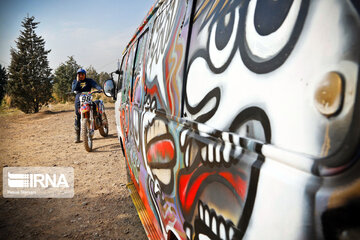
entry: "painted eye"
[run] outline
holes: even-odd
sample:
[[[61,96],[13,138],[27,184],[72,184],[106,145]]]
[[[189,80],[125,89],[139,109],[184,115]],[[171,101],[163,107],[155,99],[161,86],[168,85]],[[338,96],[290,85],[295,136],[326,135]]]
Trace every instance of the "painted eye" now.
[[[297,1],[289,0],[286,1],[260,0],[249,1],[247,7],[242,8],[240,13],[239,42],[240,52],[245,65],[251,70],[257,73],[266,73],[274,70],[282,65],[290,54],[294,47],[299,37],[306,18],[307,11],[309,4],[309,0],[301,0]]]
[[[246,33],[245,38],[251,54],[262,59],[270,59],[277,55],[285,46],[289,41],[299,13],[301,1],[251,1],[249,4],[246,20],[246,25],[245,29]],[[275,11],[271,11],[272,8]]]
[[[209,56],[214,67],[218,69],[223,67],[225,65],[232,59],[231,56],[236,49],[234,46],[236,42],[237,33],[237,29],[239,24],[239,12],[237,8],[234,11],[226,13],[223,17],[220,17],[218,21],[214,24],[211,30],[209,45]]]

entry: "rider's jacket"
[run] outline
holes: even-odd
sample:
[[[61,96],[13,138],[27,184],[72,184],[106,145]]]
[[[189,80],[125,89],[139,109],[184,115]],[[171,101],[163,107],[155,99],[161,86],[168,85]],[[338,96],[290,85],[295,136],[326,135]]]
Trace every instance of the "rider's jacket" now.
[[[102,89],[100,85],[97,84],[94,80],[89,78],[86,78],[82,81],[78,81],[75,79],[72,84],[72,92],[75,92],[76,90],[76,101],[78,101],[80,96],[82,92],[90,92],[92,88],[97,88],[95,89],[101,90]]]

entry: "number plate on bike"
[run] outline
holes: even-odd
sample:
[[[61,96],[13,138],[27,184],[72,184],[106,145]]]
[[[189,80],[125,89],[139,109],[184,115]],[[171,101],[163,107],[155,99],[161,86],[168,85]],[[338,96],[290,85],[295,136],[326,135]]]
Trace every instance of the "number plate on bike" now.
[[[81,95],[80,97],[80,101],[83,102],[87,102],[92,100],[92,96],[86,95]]]

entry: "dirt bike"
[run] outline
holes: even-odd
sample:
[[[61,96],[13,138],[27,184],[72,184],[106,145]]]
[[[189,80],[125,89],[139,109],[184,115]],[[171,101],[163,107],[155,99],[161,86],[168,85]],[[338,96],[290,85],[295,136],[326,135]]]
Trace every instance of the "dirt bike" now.
[[[92,143],[95,130],[99,130],[101,136],[105,137],[108,136],[109,129],[108,122],[103,101],[101,100],[92,101],[93,95],[95,93],[100,93],[103,91],[97,90],[99,91],[87,92],[83,92],[80,96],[80,102],[81,124],[81,128],[82,136],[84,144],[86,151],[91,152],[93,145]]]

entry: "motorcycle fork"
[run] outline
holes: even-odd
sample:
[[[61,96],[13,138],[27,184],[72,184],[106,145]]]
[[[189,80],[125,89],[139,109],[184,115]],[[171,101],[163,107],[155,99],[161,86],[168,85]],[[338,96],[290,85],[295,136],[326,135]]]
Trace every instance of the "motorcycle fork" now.
[[[94,122],[93,107],[94,106],[91,106],[89,114],[90,114],[90,126],[92,133],[93,133],[95,129]]]

